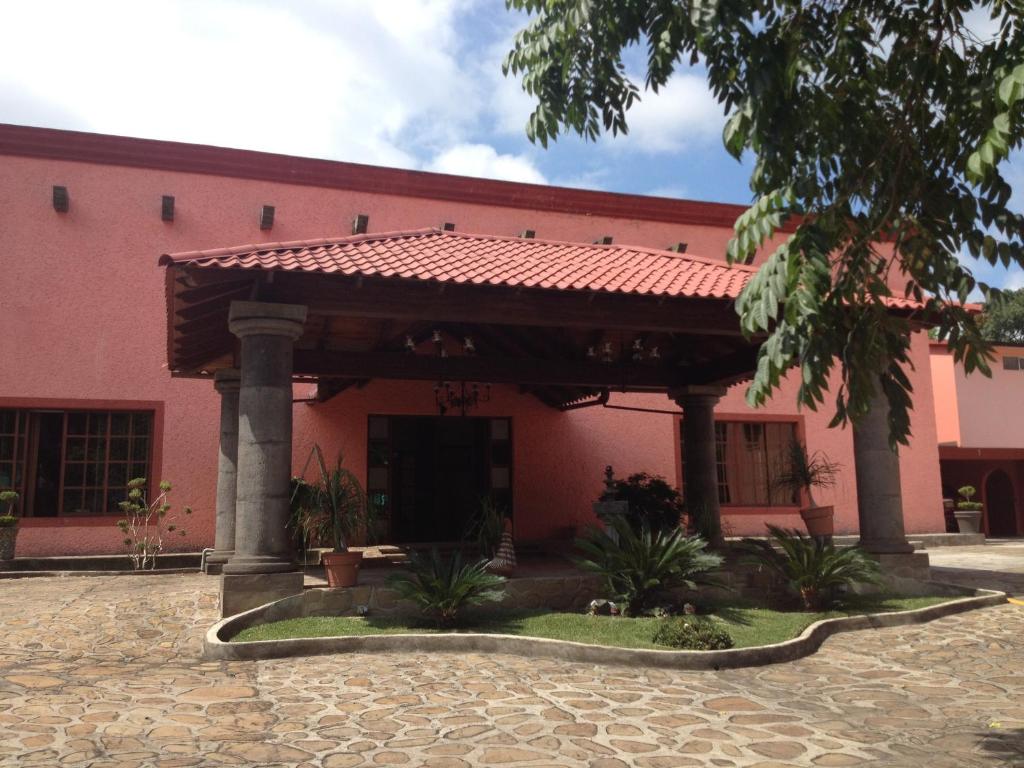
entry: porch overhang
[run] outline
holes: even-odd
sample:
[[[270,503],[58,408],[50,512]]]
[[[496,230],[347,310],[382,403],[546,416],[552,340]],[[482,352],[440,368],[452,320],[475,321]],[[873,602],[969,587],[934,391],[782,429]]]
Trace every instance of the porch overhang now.
[[[690,385],[728,385],[749,377],[755,368],[758,341],[743,337],[733,303],[755,270],[695,256],[649,249],[473,235],[431,229],[292,243],[254,245],[162,256],[160,263],[166,267],[169,369],[174,376],[211,376],[217,369],[238,366],[237,338],[228,330],[228,311],[234,300],[304,305],[309,310],[302,337],[295,343],[294,378],[317,381],[320,400],[372,379],[485,382],[516,385],[554,407],[565,407],[607,391],[659,392]],[[437,332],[455,343],[471,337],[476,352],[470,355],[409,354],[409,339],[419,347]]]

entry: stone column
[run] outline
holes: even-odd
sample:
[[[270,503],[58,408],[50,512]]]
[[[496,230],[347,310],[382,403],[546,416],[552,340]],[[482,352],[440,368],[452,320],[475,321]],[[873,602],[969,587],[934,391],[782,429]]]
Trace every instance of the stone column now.
[[[208,573],[217,575],[234,552],[236,504],[236,473],[238,438],[238,407],[240,383],[240,371],[232,368],[215,371],[214,386],[221,397],[217,493],[216,500],[216,527],[214,551],[207,557]]]
[[[689,386],[669,390],[669,397],[683,409],[682,433],[684,460],[684,500],[689,510],[700,510],[714,521],[714,544],[722,543],[714,418],[714,407],[725,393],[725,388],[710,386]]]
[[[906,538],[903,517],[899,459],[898,453],[889,446],[888,401],[880,392],[873,402],[870,410],[853,428],[853,435],[860,535],[860,545],[869,552],[876,554],[903,554],[913,552],[913,548]]]
[[[231,304],[228,327],[241,341],[241,373],[239,399],[235,544],[234,553],[223,568],[222,613],[228,615],[302,591],[303,574],[293,561],[287,525],[289,516],[292,434],[292,378],[294,341],[301,336],[307,312],[306,306],[236,301]]]

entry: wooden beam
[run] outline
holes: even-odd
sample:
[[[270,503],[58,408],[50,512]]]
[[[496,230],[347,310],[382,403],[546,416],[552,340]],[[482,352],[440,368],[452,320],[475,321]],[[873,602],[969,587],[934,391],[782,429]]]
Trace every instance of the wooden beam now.
[[[316,403],[323,403],[327,402],[342,392],[351,387],[359,384],[361,380],[349,379],[321,379],[317,381],[315,399]]]
[[[189,306],[180,306],[175,308],[174,316],[182,321],[192,320],[206,317],[220,313],[226,317],[232,300],[244,300],[249,294],[248,288],[244,288],[209,301]]]
[[[493,286],[448,284],[444,293],[437,292],[437,282],[366,278],[358,290],[352,280],[333,276],[278,273],[280,278],[268,288],[264,300],[307,305],[311,315],[319,314],[441,322],[461,322],[591,329],[626,330],[637,332],[665,332],[742,337],[739,322],[731,301],[716,299],[671,298],[577,291],[517,290]]]
[[[443,380],[542,385],[594,388],[604,387],[625,388],[636,391],[659,391],[678,382],[668,370],[651,366],[624,366],[589,362],[544,360],[532,358],[463,356],[443,358],[431,355],[318,351],[297,349],[294,354],[294,372],[298,375],[330,377],[439,381]]]
[[[719,384],[728,385],[751,377],[756,370],[757,362],[758,346],[750,346],[735,351],[731,353],[720,356],[704,365],[693,366],[688,369],[688,384],[700,385],[709,384]]]
[[[248,293],[252,289],[253,278],[245,280],[236,280],[204,285],[194,288],[177,291],[176,298],[180,303],[188,305],[214,300],[226,296],[242,292]]]

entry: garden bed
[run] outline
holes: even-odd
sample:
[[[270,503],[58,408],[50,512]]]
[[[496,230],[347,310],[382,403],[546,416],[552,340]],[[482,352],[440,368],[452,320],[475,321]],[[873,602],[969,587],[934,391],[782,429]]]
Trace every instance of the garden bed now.
[[[656,624],[660,619],[627,619],[552,612],[508,615],[455,632],[442,632],[420,626],[408,618],[378,616],[365,619],[307,614],[301,598],[287,598],[225,619],[211,627],[204,640],[204,656],[209,659],[230,660],[263,659],[337,653],[506,653],[572,662],[698,670],[712,670],[779,663],[811,655],[829,636],[841,632],[916,624],[970,610],[1005,603],[1006,594],[988,590],[971,590],[935,584],[936,591],[945,590],[947,595],[922,598],[881,598],[880,612],[865,614],[867,603],[858,604],[856,611],[823,614],[764,611],[773,620],[756,621],[762,609],[733,605],[734,611],[720,609],[724,621],[730,618],[738,630],[733,634],[738,644],[768,641],[769,629],[793,638],[772,644],[706,651],[676,650],[654,645],[644,623]],[[288,639],[245,640],[242,631],[251,629],[257,632],[279,632]],[[539,633],[546,624],[551,636],[507,634],[517,628]],[[354,634],[319,636],[318,632],[345,632]],[[298,625],[308,633],[300,638],[294,630]],[[751,623],[743,627],[741,617],[746,615]]]
[[[666,646],[654,643],[653,637],[664,619],[645,617],[636,618],[586,615],[578,613],[552,612],[518,612],[504,615],[483,615],[459,628],[447,631],[533,637],[624,648],[658,649],[665,650]],[[727,630],[732,637],[737,649],[779,643],[796,637],[811,624],[824,619],[918,609],[949,601],[949,597],[935,596],[912,597],[871,595],[856,598],[842,609],[824,612],[777,611],[741,603],[723,604],[711,613],[714,621]],[[429,623],[402,617],[349,617],[309,616],[251,626],[230,639],[231,643],[302,638],[350,637],[355,636],[437,633],[441,631]]]

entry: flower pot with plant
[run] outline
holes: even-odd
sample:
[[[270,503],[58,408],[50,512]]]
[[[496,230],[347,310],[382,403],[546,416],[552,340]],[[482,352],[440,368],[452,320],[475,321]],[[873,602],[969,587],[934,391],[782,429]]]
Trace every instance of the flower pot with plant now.
[[[305,542],[317,541],[330,543],[334,550],[323,555],[323,563],[329,588],[357,585],[363,553],[350,551],[348,547],[353,537],[368,530],[369,523],[366,494],[356,475],[344,465],[340,453],[333,467],[328,467],[319,445],[314,445],[306,466],[314,461],[318,475],[313,480],[293,484],[292,508],[293,521],[297,520]]]
[[[954,513],[960,533],[979,533],[981,529],[981,520],[983,513],[983,504],[972,500],[977,491],[975,487],[966,485],[958,489],[958,493],[961,498],[956,504]]]
[[[774,485],[777,489],[790,492],[794,498],[806,498],[807,506],[801,506],[800,513],[809,534],[815,537],[826,537],[834,535],[834,506],[820,506],[813,497],[814,490],[834,487],[839,467],[837,463],[831,462],[821,451],[809,455],[800,442],[793,440],[790,444],[788,452],[783,464],[774,480]]]
[[[14,513],[14,507],[19,498],[18,493],[12,490],[0,491],[0,542],[0,561],[14,560],[18,528],[18,519]]]

